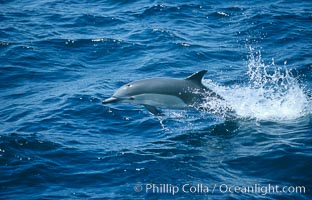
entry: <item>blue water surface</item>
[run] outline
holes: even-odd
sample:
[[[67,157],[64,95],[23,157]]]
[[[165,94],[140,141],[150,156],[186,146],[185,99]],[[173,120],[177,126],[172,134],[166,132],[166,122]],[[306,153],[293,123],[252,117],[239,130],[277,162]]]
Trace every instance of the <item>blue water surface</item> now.
[[[0,8],[0,199],[312,199],[312,123],[311,119],[312,53],[312,4],[310,0],[246,1],[195,1],[138,0],[134,1],[90,0],[34,0],[1,0]],[[101,104],[102,100],[111,96],[116,89],[131,81],[152,77],[164,77],[183,78],[202,69],[208,70],[203,82],[223,96],[229,105],[236,112],[235,116],[227,117],[222,113],[209,113],[201,111],[164,110],[165,116],[156,117],[140,106],[125,104]],[[243,187],[255,187],[254,191],[245,191]]]

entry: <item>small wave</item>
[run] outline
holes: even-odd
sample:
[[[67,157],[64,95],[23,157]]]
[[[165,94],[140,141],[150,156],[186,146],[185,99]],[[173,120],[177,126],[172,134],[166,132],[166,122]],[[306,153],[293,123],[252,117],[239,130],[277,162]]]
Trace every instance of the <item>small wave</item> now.
[[[83,14],[76,18],[74,23],[68,25],[70,28],[71,26],[76,27],[78,23],[81,26],[96,26],[107,27],[112,26],[117,24],[121,24],[124,22],[121,20],[116,18],[116,17],[96,15],[87,14]]]
[[[311,113],[309,106],[311,104],[311,100],[306,93],[305,88],[302,84],[300,84],[297,78],[292,75],[291,71],[287,69],[286,64],[282,67],[274,65],[274,60],[270,65],[266,65],[261,58],[261,52],[254,52],[254,48],[250,48],[250,54],[248,57],[248,69],[247,73],[248,79],[248,83],[244,86],[239,85],[225,86],[221,86],[205,79],[205,84],[214,91],[222,96],[227,101],[223,102],[219,101],[214,104],[215,110],[225,110],[221,108],[229,106],[234,110],[237,116],[242,118],[246,118],[259,120],[274,121],[292,120],[302,117]]]
[[[139,15],[140,17],[144,16],[145,17],[147,16],[158,15],[161,13],[170,15],[174,15],[177,14],[181,16],[187,16],[194,12],[199,10],[203,8],[203,6],[202,5],[194,4],[183,4],[179,5],[161,4],[155,4],[157,5],[153,5],[145,9],[143,13],[140,15]]]

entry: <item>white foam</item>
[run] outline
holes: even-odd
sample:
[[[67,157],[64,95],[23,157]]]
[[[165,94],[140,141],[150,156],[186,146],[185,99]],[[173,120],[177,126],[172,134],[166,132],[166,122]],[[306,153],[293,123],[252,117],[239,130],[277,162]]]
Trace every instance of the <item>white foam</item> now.
[[[243,118],[247,118],[259,120],[274,121],[293,120],[311,113],[311,101],[305,93],[304,88],[286,67],[286,62],[282,67],[274,65],[274,59],[270,65],[265,65],[261,57],[261,53],[259,52],[254,53],[254,51],[251,47],[251,52],[248,58],[248,69],[246,74],[248,79],[247,83],[244,85],[220,86],[208,80],[204,80],[205,85],[223,97],[227,101],[223,102],[217,102],[214,106],[217,110],[227,106],[233,109],[237,116]]]

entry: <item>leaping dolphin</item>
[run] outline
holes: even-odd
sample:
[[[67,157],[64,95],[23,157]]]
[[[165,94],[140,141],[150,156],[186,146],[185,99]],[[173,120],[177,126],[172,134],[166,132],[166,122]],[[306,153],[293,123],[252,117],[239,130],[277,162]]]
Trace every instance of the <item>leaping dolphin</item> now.
[[[109,98],[103,101],[102,103],[105,104],[116,102],[124,102],[138,105],[142,105],[150,112],[155,115],[161,115],[161,112],[156,108],[179,109],[196,108],[200,108],[202,104],[208,97],[212,97],[223,100],[224,99],[211,90],[206,87],[202,84],[202,79],[205,74],[208,70],[202,70],[191,75],[184,79],[166,78],[153,78],[147,79],[131,82],[121,87]]]

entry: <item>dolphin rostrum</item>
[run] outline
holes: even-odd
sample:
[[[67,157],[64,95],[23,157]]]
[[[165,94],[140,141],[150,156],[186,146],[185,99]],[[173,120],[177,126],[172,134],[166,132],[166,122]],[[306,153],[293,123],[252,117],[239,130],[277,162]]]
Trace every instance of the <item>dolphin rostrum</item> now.
[[[105,104],[116,102],[124,102],[138,105],[142,105],[150,112],[155,115],[161,115],[161,112],[157,108],[179,109],[196,108],[201,108],[201,104],[209,97],[213,97],[219,99],[224,99],[218,95],[214,92],[209,89],[202,84],[202,79],[205,74],[208,70],[203,70],[193,74],[185,79],[165,78],[153,78],[136,81],[126,84],[121,87],[109,98],[103,101],[102,103]]]

